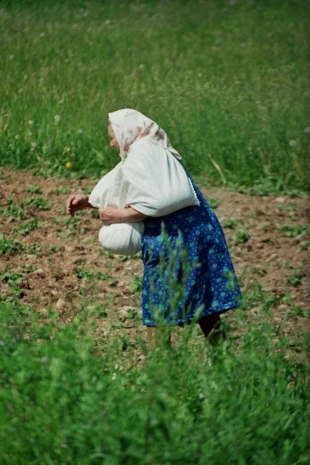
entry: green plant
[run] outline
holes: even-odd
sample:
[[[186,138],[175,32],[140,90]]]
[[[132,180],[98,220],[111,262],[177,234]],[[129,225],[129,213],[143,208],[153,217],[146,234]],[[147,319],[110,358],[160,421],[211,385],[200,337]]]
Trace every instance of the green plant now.
[[[51,206],[50,205],[47,199],[44,199],[40,197],[37,197],[33,198],[27,199],[22,203],[28,207],[34,208],[35,209],[44,211],[49,210]]]
[[[222,201],[219,199],[215,199],[217,198],[210,197],[209,199],[208,197],[208,202],[211,208],[215,209],[216,208],[220,205]]]
[[[24,294],[21,288],[21,285],[25,282],[25,278],[21,273],[9,271],[11,266],[7,266],[5,270],[0,276],[0,281],[4,281],[7,282],[8,286],[9,286],[10,290],[8,297],[12,298],[12,296],[14,297],[21,298]]]
[[[9,221],[22,220],[24,220],[28,218],[28,216],[24,208],[14,203],[13,199],[9,198],[7,202],[7,208],[0,208],[0,214],[9,218]]]
[[[300,269],[295,269],[292,274],[290,274],[287,278],[287,282],[292,285],[296,286],[300,284],[306,280],[306,276],[302,273]]]
[[[0,234],[0,254],[11,253],[20,253],[26,251],[26,249],[24,245],[17,240],[10,236],[9,237],[5,237],[1,232]]]
[[[297,207],[296,203],[292,202],[288,202],[288,203],[281,204],[277,207],[280,209],[290,211],[294,211],[298,208]]]
[[[32,194],[41,194],[42,192],[42,190],[40,186],[28,185],[27,189],[27,193],[28,192]]]
[[[307,235],[309,234],[309,230],[307,226],[305,225],[297,225],[295,226],[286,225],[282,226],[277,226],[277,229],[286,236],[289,237],[296,237],[296,236],[301,234],[303,235]]]
[[[244,227],[232,235],[232,240],[236,243],[243,243],[247,242],[250,238],[251,237],[246,228],[246,226],[244,226]]]
[[[132,282],[130,286],[130,291],[133,293],[141,292],[142,290],[142,284],[143,278],[141,277],[134,276]]]
[[[234,229],[237,227],[240,222],[239,220],[234,220],[230,218],[228,219],[223,223],[223,227],[225,228]]]
[[[85,194],[89,195],[91,193],[92,189],[93,188],[87,187],[82,187],[82,189],[81,189],[83,194]]]
[[[27,222],[24,222],[14,228],[13,231],[18,233],[19,234],[24,236],[28,234],[35,229],[41,228],[42,224],[38,219],[39,218],[35,217]]]
[[[285,353],[293,347],[285,336],[275,337],[275,330],[270,324],[252,321],[245,325],[241,312],[235,314],[234,321],[240,334],[237,348],[228,341],[213,350],[201,339],[193,335],[195,344],[188,344],[185,338],[179,338],[178,350],[161,350],[146,354],[146,363],[137,364],[136,359],[132,354],[137,345],[140,352],[139,339],[134,342],[124,333],[110,341],[106,338],[97,342],[84,314],[78,315],[70,325],[58,324],[54,317],[47,325],[38,324],[33,310],[19,306],[16,302],[9,305],[0,304],[0,364],[3,370],[0,382],[0,455],[3,465],[37,463],[52,463],[93,465],[101,462],[135,465],[166,463],[196,465],[229,463],[233,465],[253,462],[253,449],[259,456],[259,462],[287,465],[309,462],[308,437],[309,421],[307,409],[309,394],[307,383],[310,367]],[[14,447],[6,441],[4,437],[11,437]],[[183,329],[184,334],[193,328]]]
[[[69,186],[63,186],[59,188],[52,191],[52,193],[57,195],[64,194],[70,194],[71,192],[71,187]]]
[[[77,277],[83,280],[106,280],[107,278],[107,274],[101,271],[97,271],[89,269],[82,268],[78,268],[76,271]]]
[[[21,272],[22,270],[22,273],[30,273],[36,270],[37,268],[31,264],[27,265],[26,265],[22,268]]]

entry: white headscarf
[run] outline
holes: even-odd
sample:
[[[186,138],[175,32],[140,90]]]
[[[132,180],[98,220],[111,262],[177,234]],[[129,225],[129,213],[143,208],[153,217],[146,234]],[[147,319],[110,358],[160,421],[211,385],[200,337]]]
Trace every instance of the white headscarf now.
[[[116,138],[120,146],[120,153],[122,160],[111,172],[101,179],[90,195],[89,202],[96,207],[104,207],[108,205],[118,208],[129,206],[148,216],[160,217],[189,206],[198,206],[199,202],[191,182],[184,168],[180,162],[181,156],[172,146],[166,134],[156,123],[137,111],[129,109],[124,109],[108,114]]]
[[[142,138],[159,146],[167,150],[178,159],[182,159],[180,155],[172,146],[171,143],[166,134],[156,123],[138,111],[131,109],[123,109],[110,113],[109,114],[109,120],[117,140],[120,145],[120,155],[123,161],[127,156],[128,152],[134,142],[142,139]]]

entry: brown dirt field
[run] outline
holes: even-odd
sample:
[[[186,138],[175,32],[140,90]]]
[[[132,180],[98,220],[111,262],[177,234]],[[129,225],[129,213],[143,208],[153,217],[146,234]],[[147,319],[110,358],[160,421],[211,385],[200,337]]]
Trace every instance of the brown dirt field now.
[[[69,218],[65,213],[65,201],[70,193],[80,193],[82,188],[92,188],[96,181],[90,179],[70,181],[56,178],[44,179],[29,173],[3,168],[0,183],[0,231],[6,238],[11,235],[29,248],[37,243],[37,249],[30,253],[0,253],[0,277],[7,271],[23,274],[21,302],[36,309],[44,320],[52,309],[58,311],[60,323],[69,323],[83,306],[96,321],[98,338],[126,334],[131,341],[145,334],[141,323],[139,281],[144,267],[140,259],[126,259],[105,253],[97,240],[98,232],[101,225],[95,210],[85,211],[83,215],[77,217],[79,224],[67,222]],[[285,332],[290,335],[296,327],[303,331],[308,331],[310,327],[309,312],[310,308],[309,257],[310,237],[305,228],[309,226],[310,207],[308,199],[283,196],[273,197],[251,196],[219,189],[201,189],[207,199],[216,199],[220,204],[214,209],[224,229],[236,271],[244,288],[261,284],[263,290],[270,291],[274,294],[290,294],[294,303],[294,312],[290,312],[286,321]],[[12,201],[22,206],[28,217],[23,220],[6,215]],[[290,303],[282,300],[274,308],[275,322],[281,323]],[[22,236],[17,230],[34,218],[38,219],[42,226]],[[80,279],[76,273],[81,269],[103,272],[102,279]],[[288,225],[298,233],[298,226],[305,226],[295,237],[288,237],[277,228]],[[6,278],[0,281],[0,295],[9,295],[11,290]],[[245,242],[238,242],[234,236],[245,228],[251,237]],[[42,193],[29,193],[29,186],[39,186]],[[234,230],[227,227],[227,220],[238,221]],[[47,210],[41,210],[42,201],[48,201]],[[41,199],[31,206],[30,199]],[[228,312],[228,321],[233,318],[233,312]],[[250,310],[251,315],[256,312],[255,308]]]

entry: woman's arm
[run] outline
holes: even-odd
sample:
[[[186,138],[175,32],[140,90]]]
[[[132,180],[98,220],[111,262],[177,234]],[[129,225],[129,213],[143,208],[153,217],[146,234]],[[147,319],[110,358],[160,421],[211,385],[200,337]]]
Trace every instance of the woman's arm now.
[[[66,208],[67,212],[69,215],[74,216],[75,212],[87,208],[93,208],[91,204],[89,202],[89,195],[83,194],[74,194],[70,196],[69,197],[66,202]]]
[[[141,213],[131,207],[129,207],[118,209],[113,208],[109,206],[105,208],[102,207],[98,209],[99,215],[100,220],[106,225],[117,223],[130,223],[139,222],[144,220],[149,217]]]

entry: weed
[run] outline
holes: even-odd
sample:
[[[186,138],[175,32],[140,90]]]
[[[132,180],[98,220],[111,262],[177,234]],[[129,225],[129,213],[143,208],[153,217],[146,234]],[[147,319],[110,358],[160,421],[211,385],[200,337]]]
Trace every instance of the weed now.
[[[237,227],[240,222],[239,220],[234,220],[230,218],[228,219],[223,223],[223,227],[225,228],[234,229]]]
[[[295,269],[292,274],[290,274],[287,278],[287,282],[292,285],[297,286],[299,285],[306,280],[306,276],[302,273],[300,269]]]
[[[25,280],[24,276],[20,273],[9,271],[11,266],[7,266],[5,270],[0,276],[0,281],[6,281],[10,289],[10,291],[7,297],[12,299],[13,298],[19,298],[23,297],[24,293],[22,289],[21,288],[21,283],[22,285],[25,281]]]
[[[119,260],[122,262],[124,262],[128,260],[142,259],[141,258],[141,252],[138,253],[134,255],[132,255],[126,256],[128,255],[119,256]]]
[[[15,204],[12,198],[9,198],[8,202],[7,203],[7,208],[0,208],[0,214],[4,216],[9,218],[9,221],[24,220],[28,218],[28,216],[25,210],[20,206]]]
[[[25,205],[32,208],[39,210],[46,211],[50,209],[51,205],[50,206],[48,200],[44,200],[44,199],[40,197],[38,197],[34,198],[27,199],[22,203]]]
[[[232,235],[232,240],[236,243],[243,243],[247,242],[250,238],[251,237],[247,230],[246,231],[246,227],[244,227],[241,229],[236,233]]]
[[[280,209],[288,211],[293,211],[297,209],[297,205],[296,204],[292,202],[287,202],[289,203],[281,204],[280,205],[279,204],[278,209]]]
[[[138,311],[134,308],[129,308],[128,307],[127,312],[126,318],[130,320],[136,320],[139,316]]]
[[[6,269],[0,276],[0,281],[5,281],[9,284],[7,285],[14,285],[22,283],[24,280],[25,279],[23,275],[20,273],[9,271],[10,267],[6,267]]]
[[[301,250],[308,250],[310,247],[310,242],[308,241],[307,241],[300,243],[299,246]]]
[[[21,269],[22,273],[30,273],[36,270],[37,268],[34,266],[30,264],[28,265],[26,265]]]
[[[68,217],[60,220],[65,230],[66,229],[74,229],[78,227],[80,225],[81,221],[79,218],[75,217]]]
[[[25,246],[17,240],[12,237],[11,236],[6,238],[1,232],[0,234],[0,254],[11,253],[21,253],[26,251],[27,250]]]
[[[98,250],[98,255],[100,256],[102,255],[112,259],[117,257],[113,254],[106,250],[102,248]],[[126,258],[127,260],[127,255]]]
[[[142,284],[143,278],[141,277],[134,276],[132,282],[130,286],[130,291],[133,293],[141,292],[142,290]]]
[[[31,220],[27,222],[24,222],[14,228],[13,231],[18,233],[19,234],[24,236],[28,234],[32,231],[36,229],[41,228],[42,224],[38,219],[37,217],[36,217]]]
[[[208,197],[208,202],[211,208],[215,209],[216,208],[221,204],[221,200],[211,197],[209,199]]]
[[[307,235],[309,234],[309,230],[307,226],[305,225],[297,225],[295,226],[286,225],[282,226],[277,226],[277,229],[286,236],[289,237],[296,237],[296,236],[301,234],[303,235]]]
[[[101,271],[97,271],[89,269],[82,268],[78,268],[76,271],[77,276],[79,279],[86,280],[106,280],[107,278],[107,274]]]
[[[82,187],[82,189],[81,189],[83,194],[87,194],[88,195],[92,192],[92,188],[88,187]]]
[[[72,189],[71,188],[70,186],[63,186],[59,188],[52,191],[51,193],[56,195],[65,194],[70,194]]]
[[[40,186],[28,185],[27,189],[27,193],[28,192],[32,194],[41,194],[42,192],[42,190]]]
[[[135,345],[129,338],[126,334],[121,334],[123,335],[118,335],[118,337],[120,341],[121,345],[121,349],[124,351],[125,351],[130,347],[135,347]]]

